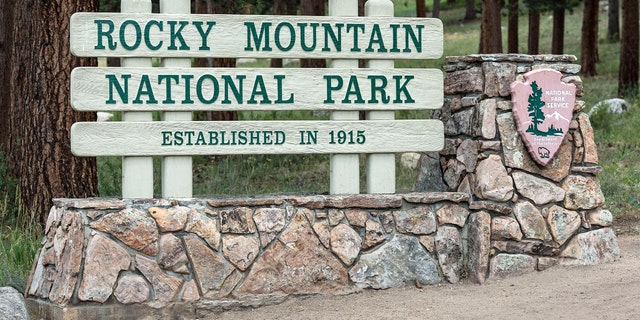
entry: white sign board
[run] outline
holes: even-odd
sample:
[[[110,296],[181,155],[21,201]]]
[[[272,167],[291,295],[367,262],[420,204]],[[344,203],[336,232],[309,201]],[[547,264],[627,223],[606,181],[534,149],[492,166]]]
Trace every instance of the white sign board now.
[[[71,84],[71,104],[78,111],[184,111],[205,110],[210,111],[233,110],[301,110],[305,109],[350,110],[377,110],[438,109],[443,105],[443,73],[436,69],[288,69],[194,68],[77,68],[72,71]]]
[[[422,18],[368,17],[273,16],[241,15],[121,14],[113,13],[75,13],[71,18],[71,51],[76,56],[155,57],[306,58],[373,59],[437,59],[443,55],[443,26],[441,20]]]
[[[71,131],[71,148],[74,155],[79,156],[205,155],[236,154],[297,154],[320,153],[391,153],[417,151],[437,151],[443,148],[443,123],[437,120],[406,120],[398,121],[372,120],[370,121],[249,121],[195,122],[191,121],[179,122],[80,122],[73,125]]]

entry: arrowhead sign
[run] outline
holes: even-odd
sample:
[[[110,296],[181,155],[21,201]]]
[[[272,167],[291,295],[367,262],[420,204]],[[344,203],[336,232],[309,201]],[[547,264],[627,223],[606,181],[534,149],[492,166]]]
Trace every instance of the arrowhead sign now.
[[[556,70],[548,69],[539,69],[524,74],[525,82],[515,81],[511,85],[513,112],[517,130],[524,141],[533,160],[539,164],[545,166],[552,159],[562,143],[568,131],[573,114],[576,88],[573,84],[568,84],[561,81],[562,74]]]

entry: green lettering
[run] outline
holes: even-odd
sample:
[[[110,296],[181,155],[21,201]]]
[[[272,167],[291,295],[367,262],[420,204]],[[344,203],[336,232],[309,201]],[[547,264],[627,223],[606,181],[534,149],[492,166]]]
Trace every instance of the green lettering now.
[[[218,145],[219,142],[218,137],[218,132],[216,131],[209,131],[209,145]]]
[[[286,22],[281,22],[283,23],[278,24],[275,30],[275,43],[279,50],[284,51],[288,51],[292,49],[295,44],[296,36],[294,28],[290,23]],[[284,26],[285,27],[289,30],[289,43],[287,46],[283,46],[281,42],[281,30]]]
[[[202,27],[203,23],[202,21],[194,21],[193,24],[196,28],[198,32],[201,37],[202,43],[200,47],[199,46],[199,50],[210,50],[210,48],[207,44],[208,36],[213,26],[216,24],[215,21],[207,21],[207,30],[205,31],[204,32]]]
[[[117,43],[113,41],[113,37],[112,34],[115,28],[113,21],[109,20],[94,20],[94,22],[97,26],[97,44],[93,49],[105,49],[105,45],[103,43],[103,38],[106,38],[109,49],[112,50],[116,49]],[[103,30],[103,25],[107,25],[107,30]]]
[[[317,41],[317,34],[316,32],[319,25],[318,23],[313,23],[309,24],[311,26],[312,30],[313,41],[311,46],[307,46],[305,39],[306,39],[305,32],[305,28],[308,24],[306,23],[300,23],[296,24],[300,27],[301,42],[301,46],[304,52],[305,51],[311,51],[315,50]]]
[[[219,84],[217,80],[213,75],[209,74],[205,74],[198,79],[196,86],[196,92],[198,99],[201,103],[210,104],[214,103],[217,99],[219,94]],[[207,99],[204,97],[203,90],[203,82],[208,79],[212,81],[212,94],[211,98]]]
[[[294,101],[294,93],[290,93],[289,97],[287,100],[283,100],[283,83],[282,83],[285,78],[285,75],[274,75],[275,80],[276,78],[277,84],[277,99],[275,102],[275,104],[293,103]]]
[[[365,101],[362,97],[357,78],[354,74],[350,78],[346,93],[344,98],[341,103],[352,103],[352,100],[348,98],[350,97],[348,96],[355,95],[357,99],[353,102],[357,104],[361,104],[365,103]]]
[[[422,52],[422,30],[424,27],[424,25],[415,25],[418,30],[418,35],[417,37],[413,30],[409,24],[406,24],[402,26],[405,30],[405,47],[402,52],[411,52],[411,49],[409,49],[409,38],[411,38],[411,40],[417,52]]]
[[[165,100],[161,103],[166,104],[175,104],[175,100],[172,99],[172,96],[171,83],[173,79],[177,85],[179,82],[179,76],[177,75],[158,75],[158,83],[161,84],[165,80],[166,80],[165,91]]]
[[[170,27],[170,46],[167,47],[168,50],[190,50],[190,48],[187,44],[182,34],[184,27],[188,25],[190,21],[167,21]],[[176,45],[176,39],[181,43],[179,49]],[[177,24],[181,25],[176,29]]]
[[[181,146],[184,142],[183,135],[181,131],[176,131],[174,134],[174,145],[179,146]]]
[[[324,75],[323,77],[326,81],[326,98],[323,103],[335,103],[335,100],[332,99],[332,91],[338,90],[342,88],[343,84],[343,81],[341,77],[337,75]],[[335,86],[332,85],[332,80],[337,80],[337,82]]]
[[[400,26],[399,24],[390,24],[390,26],[392,29],[392,50],[391,48],[390,52],[399,52],[401,51],[398,49],[398,30]]]
[[[271,100],[269,99],[262,75],[257,75],[252,89],[252,93],[251,98],[246,102],[249,104],[256,104],[257,102],[255,99],[256,95],[258,95],[262,96],[262,100],[261,100],[260,104],[270,104]]]
[[[206,141],[204,135],[205,134],[201,131],[199,131],[197,137],[195,144],[196,145],[206,145]]]
[[[351,49],[352,52],[361,52],[361,49],[359,48],[358,39],[358,30],[360,30],[363,34],[365,30],[365,24],[347,24],[347,33],[352,29],[354,30],[353,35],[353,46]]]
[[[381,32],[380,28],[378,24],[374,24],[372,32],[369,41],[369,45],[367,49],[364,50],[367,52],[372,52],[376,51],[373,48],[373,43],[378,44],[378,52],[387,52],[387,50],[384,45],[384,41]]]
[[[142,36],[142,31],[139,24],[134,20],[125,20],[120,27],[120,31],[119,35],[121,44],[124,49],[129,50],[134,50],[138,48],[141,42]],[[129,25],[133,26],[135,33],[135,40],[133,44],[129,45],[126,40],[126,29]]]
[[[155,20],[151,20],[145,25],[144,36],[145,44],[149,49],[154,50],[158,50],[162,47],[163,41],[159,41],[157,45],[153,45],[151,42],[150,35],[149,37],[151,26],[155,25],[158,27],[159,31],[163,31],[163,25],[161,21]]]
[[[134,104],[142,104],[143,102],[141,98],[142,95],[146,95],[147,99],[146,104],[156,104],[159,102],[155,98],[148,74],[146,75],[142,75],[140,83],[137,94],[136,99],[131,102]]]
[[[337,27],[337,36],[332,28],[331,24],[327,23],[323,23],[322,25],[324,29],[324,46],[322,51],[332,51],[329,47],[329,37],[336,51],[341,52],[341,38],[342,34],[341,30],[344,25],[345,24],[339,23],[334,26]]]
[[[386,93],[386,87],[388,82],[386,76],[376,75],[371,75],[367,77],[370,81],[371,87],[371,99],[367,103],[379,103],[376,92],[380,92],[380,98],[382,99],[382,103],[389,103],[390,97]],[[376,83],[379,79],[380,84],[376,86]]]
[[[170,139],[171,137],[172,132],[170,131],[162,131],[162,146],[168,146],[172,145],[172,143]]]
[[[415,77],[411,75],[404,76],[405,79],[404,83],[400,86],[400,81],[403,77],[403,76],[397,75],[392,77],[396,80],[396,97],[393,102],[396,103],[415,103],[415,101],[411,96],[407,88],[406,87],[409,82]],[[401,93],[404,93],[405,97],[405,99],[403,102],[400,98]]]
[[[192,75],[181,75],[184,81],[185,95],[185,99],[180,103],[185,104],[193,104],[194,102],[191,98],[191,91],[190,93],[191,87],[191,80],[195,77]]]
[[[123,85],[121,86],[116,77],[117,76],[112,74],[108,74],[104,76],[109,80],[109,98],[106,102],[106,104],[116,104],[116,100],[113,97],[113,91],[114,86],[120,98],[123,103],[128,103],[128,81],[131,77],[131,74],[124,74],[120,76],[123,80]]]
[[[246,51],[260,51],[258,50],[267,51],[273,51],[269,44],[269,27],[273,24],[270,22],[265,22],[261,24],[260,34],[258,35],[256,30],[255,23],[251,22],[244,22],[244,24],[247,28],[246,32],[247,38],[247,44],[244,49]],[[256,46],[255,50],[251,43],[252,39]],[[261,50],[260,46],[263,40],[265,43]]]
[[[238,79],[238,86],[236,86],[232,79],[230,75],[223,75],[222,77],[225,82],[225,98],[226,99],[222,100],[222,104],[231,104],[231,101],[229,99],[229,90],[230,88],[235,98],[237,103],[242,104],[243,102],[243,80],[247,77],[244,75],[237,75],[235,79]]]
[[[241,145],[246,145],[247,143],[247,132],[245,131],[242,131],[238,132],[238,144]]]

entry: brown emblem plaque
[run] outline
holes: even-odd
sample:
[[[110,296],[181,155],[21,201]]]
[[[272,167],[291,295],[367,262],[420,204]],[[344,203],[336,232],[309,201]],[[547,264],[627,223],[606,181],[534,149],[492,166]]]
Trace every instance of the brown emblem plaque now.
[[[576,87],[572,84],[561,82],[562,74],[556,70],[548,69],[540,69],[526,73],[524,82],[516,81],[511,84],[513,112],[517,130],[524,141],[533,160],[544,167],[554,156],[568,131],[574,108]]]

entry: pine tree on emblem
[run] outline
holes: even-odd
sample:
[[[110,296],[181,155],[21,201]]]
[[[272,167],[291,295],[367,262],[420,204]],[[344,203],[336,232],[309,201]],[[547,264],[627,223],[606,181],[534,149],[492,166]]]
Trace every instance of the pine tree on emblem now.
[[[531,82],[532,94],[528,98],[528,114],[532,122],[526,131],[531,133],[536,136],[545,136],[546,132],[542,132],[538,129],[538,125],[544,122],[545,118],[545,115],[541,108],[545,106],[545,102],[542,99],[542,90],[538,86],[536,81]]]

